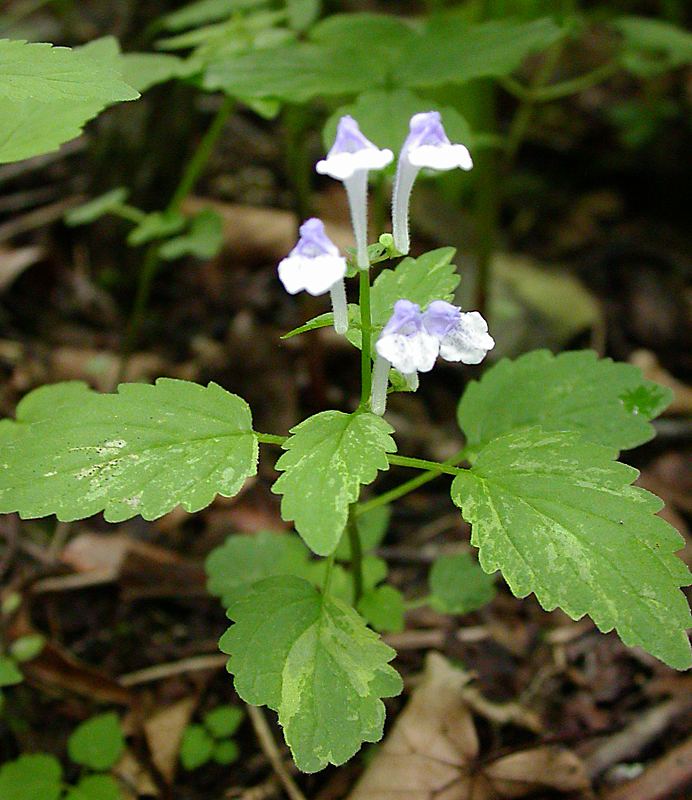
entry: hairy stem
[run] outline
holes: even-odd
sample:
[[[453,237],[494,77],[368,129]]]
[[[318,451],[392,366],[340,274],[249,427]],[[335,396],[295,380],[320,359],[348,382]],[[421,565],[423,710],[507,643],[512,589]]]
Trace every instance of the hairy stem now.
[[[388,455],[388,462],[393,465],[407,467],[429,471],[436,471],[440,473],[444,473],[455,476],[459,474],[462,470],[460,468],[442,463],[417,458],[394,455]]]
[[[349,539],[351,573],[353,581],[353,606],[356,607],[362,596],[363,590],[363,582],[362,563],[363,555],[361,542],[356,520],[357,508],[357,503],[350,505],[346,531]]]
[[[362,337],[361,360],[361,397],[360,404],[361,408],[366,408],[370,401],[372,382],[372,369],[371,346],[372,326],[370,300],[370,278],[369,269],[360,269],[359,274],[359,295]]]

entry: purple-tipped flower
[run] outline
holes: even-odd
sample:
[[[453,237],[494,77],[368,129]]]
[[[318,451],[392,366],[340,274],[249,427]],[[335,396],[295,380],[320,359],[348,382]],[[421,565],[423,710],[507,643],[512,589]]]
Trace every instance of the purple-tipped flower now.
[[[469,151],[464,145],[451,143],[445,132],[439,112],[431,111],[414,115],[410,121],[410,131],[400,153],[393,195],[393,232],[394,244],[398,251],[404,254],[408,253],[410,248],[408,224],[408,213],[411,191],[418,173],[423,168],[445,171],[458,167],[465,170],[470,170],[473,164]]]
[[[479,312],[462,312],[460,308],[445,301],[432,301],[422,316],[425,329],[439,339],[439,355],[447,361],[478,365],[495,345],[494,339],[489,335],[487,322]]]
[[[337,333],[345,333],[348,326],[344,278],[347,267],[346,259],[341,256],[337,247],[326,234],[323,222],[316,218],[310,218],[300,226],[300,237],[298,243],[280,263],[278,267],[278,275],[286,290],[292,295],[304,290],[315,297],[330,292],[334,311],[334,325]]]
[[[367,253],[367,193],[368,171],[375,169],[382,169],[393,160],[393,152],[388,149],[380,149],[363,135],[356,121],[347,114],[339,120],[335,141],[325,159],[319,161],[316,166],[316,171],[342,181],[347,191],[356,242],[357,263],[360,268],[367,268],[369,264]]]
[[[426,372],[431,370],[438,355],[448,361],[478,364],[495,345],[493,338],[488,334],[488,325],[479,312],[462,312],[460,308],[442,300],[431,302],[425,312],[421,313],[420,306],[403,299],[396,302],[392,316],[384,328],[376,344],[377,356],[373,373],[371,407],[374,414],[384,414],[389,373],[392,366],[404,374],[411,389],[415,390],[418,385],[418,372]]]

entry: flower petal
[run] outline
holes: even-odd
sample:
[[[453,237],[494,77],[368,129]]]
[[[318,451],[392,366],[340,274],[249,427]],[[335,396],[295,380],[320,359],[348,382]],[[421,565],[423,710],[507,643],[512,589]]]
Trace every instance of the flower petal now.
[[[469,150],[462,144],[426,145],[411,147],[407,152],[408,159],[411,164],[420,168],[428,168],[440,171],[445,171],[459,167],[464,170],[470,170],[474,165]]]
[[[439,342],[437,338],[424,332],[419,332],[411,335],[395,334],[384,334],[377,340],[376,347],[378,354],[390,362],[392,366],[404,374],[408,374],[419,371],[427,372],[432,369],[439,351]]]
[[[451,331],[441,338],[439,352],[441,357],[448,361],[470,364],[479,364],[495,345],[494,339],[489,335],[487,323],[479,312],[467,312],[462,314],[458,325]]]
[[[296,255],[291,255],[281,261],[278,268],[279,277],[287,291],[292,295],[303,289],[313,296],[325,294],[334,284],[345,276],[347,267],[346,259],[340,256],[326,255],[311,257]]]
[[[356,152],[342,152],[333,154],[317,162],[316,171],[320,174],[325,174],[337,180],[345,180],[353,176],[356,172],[383,169],[393,160],[393,152],[388,149],[367,148]]]

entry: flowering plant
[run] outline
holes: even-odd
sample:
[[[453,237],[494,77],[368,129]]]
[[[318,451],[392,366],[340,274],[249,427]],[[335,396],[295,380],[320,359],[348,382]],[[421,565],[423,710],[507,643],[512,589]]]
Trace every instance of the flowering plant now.
[[[349,198],[356,247],[350,256],[341,255],[318,218],[304,221],[296,247],[278,264],[278,276],[288,293],[330,294],[333,309],[286,335],[292,336],[330,325],[361,351],[361,397],[352,411],[326,410],[306,419],[285,435],[255,432],[247,403],[218,386],[161,378],[153,385],[121,384],[116,394],[97,394],[81,383],[56,384],[33,391],[19,404],[16,421],[0,421],[0,512],[31,518],[53,514],[67,522],[103,511],[107,521],[117,522],[140,514],[151,521],[179,505],[192,513],[210,504],[216,495],[233,496],[257,469],[259,444],[283,448],[273,491],[280,495],[283,520],[293,522],[297,534],[260,534],[253,538],[232,536],[208,558],[209,590],[221,598],[233,623],[220,642],[241,699],[276,710],[298,768],[310,772],[347,761],[363,744],[382,738],[386,699],[401,692],[402,680],[391,663],[396,654],[377,634],[401,629],[407,603],[428,603],[438,610],[461,614],[492,598],[494,573],[499,570],[511,591],[521,598],[533,592],[546,610],[559,606],[575,620],[588,613],[603,632],[615,629],[626,644],[643,648],[675,668],[689,667],[688,608],[679,587],[688,583],[687,569],[674,555],[683,542],[657,512],[662,505],[655,496],[631,485],[637,471],[614,460],[619,451],[639,445],[654,435],[649,421],[671,401],[668,390],[643,379],[638,369],[582,351],[558,355],[538,350],[514,361],[502,360],[469,386],[458,404],[458,421],[467,441],[462,451],[444,463],[398,455],[392,426],[384,417],[388,392],[417,390],[420,373],[430,372],[437,359],[478,365],[495,346],[483,315],[452,304],[458,280],[451,247],[409,257],[408,202],[419,169],[472,168],[469,150],[448,140],[438,112],[416,113],[398,159],[393,198],[393,232],[367,246],[367,174],[392,162],[393,153],[370,142],[349,115],[340,120],[334,145],[316,170],[343,182]],[[429,596],[410,600],[385,582],[388,565],[374,553],[386,531],[388,507],[394,501],[441,474],[452,476],[451,497],[472,527],[471,543],[478,548],[480,567],[466,557],[439,560],[431,570]],[[392,466],[416,470],[420,474],[383,494],[361,497],[363,489]],[[347,304],[347,276],[358,278],[358,303]],[[385,266],[371,283],[373,265],[400,259],[394,268]]]

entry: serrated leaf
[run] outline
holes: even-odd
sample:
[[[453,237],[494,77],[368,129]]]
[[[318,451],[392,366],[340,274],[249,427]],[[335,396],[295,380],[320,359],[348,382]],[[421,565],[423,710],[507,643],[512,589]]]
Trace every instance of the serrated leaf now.
[[[299,537],[292,534],[283,534],[266,531],[261,531],[251,535],[230,535],[222,545],[214,549],[206,559],[205,568],[208,577],[207,590],[212,594],[221,598],[222,605],[226,608],[245,592],[249,585],[265,578],[278,575],[295,575],[307,577],[309,552]]]
[[[188,725],[185,729],[183,735],[180,752],[180,759],[184,768],[189,771],[199,768],[208,762],[212,757],[215,745],[213,738],[212,738],[202,725]]]
[[[477,78],[506,76],[518,68],[527,56],[545,49],[564,36],[565,32],[549,17],[526,22],[510,18],[466,25],[435,24],[434,18],[427,31],[417,39],[415,46],[408,49],[395,69],[392,81],[393,85],[413,87],[432,87],[448,84],[461,84]]]
[[[533,592],[545,610],[559,607],[575,620],[588,613],[603,633],[615,628],[626,645],[638,645],[671,666],[682,670],[692,664],[685,628],[691,623],[687,602],[678,587],[689,584],[689,571],[673,554],[684,545],[679,533],[656,514],[664,504],[655,496],[630,484],[639,473],[631,467],[612,461],[613,450],[583,440],[578,434],[529,428],[514,431],[491,441],[480,453],[472,469],[458,474],[452,485],[452,498],[472,525],[472,544],[478,547],[480,564],[487,573],[500,569],[512,592],[520,598]]]
[[[78,226],[92,223],[103,216],[110,213],[125,203],[129,195],[129,190],[124,187],[118,187],[103,194],[78,207],[69,210],[65,215],[65,223],[69,226]]]
[[[547,349],[528,353],[513,361],[504,359],[485,372],[480,381],[470,383],[459,404],[457,417],[472,453],[494,438],[515,429],[535,424],[546,430],[574,430],[591,442],[626,450],[639,445],[653,438],[655,431],[648,421],[664,409],[673,398],[670,390],[643,379],[640,369],[624,363],[615,363],[610,359],[598,359],[596,353],[588,350],[567,352],[554,356]]]
[[[358,610],[372,627],[379,632],[401,632],[404,628],[404,621],[405,607],[403,595],[394,586],[384,585],[365,591],[358,605]]]
[[[624,67],[634,74],[648,77],[672,70],[692,63],[692,35],[689,31],[663,20],[634,16],[626,16],[615,19],[610,23],[623,35],[624,45],[620,59]]]
[[[223,223],[219,214],[211,209],[204,209],[192,219],[189,230],[182,235],[169,240],[160,247],[159,254],[164,260],[173,260],[188,255],[201,259],[208,259],[217,255],[223,245]]]
[[[276,469],[283,472],[272,488],[273,492],[283,495],[281,505],[282,517],[286,520],[294,520],[297,531],[315,554],[326,556],[334,551],[345,528],[349,505],[357,500],[361,485],[372,483],[378,471],[388,469],[387,453],[395,452],[396,446],[390,435],[394,429],[382,418],[368,412],[345,413],[337,411],[325,411],[309,418],[291,430],[292,436],[282,445],[286,451],[277,462]]]
[[[95,770],[106,770],[111,768],[121,756],[125,748],[125,744],[118,716],[115,712],[107,712],[93,717],[78,726],[68,739],[68,753],[72,761]]]
[[[398,695],[402,687],[401,678],[388,663],[396,653],[370,631],[355,611],[337,599],[323,596],[303,579],[287,576],[270,578],[255,584],[247,595],[233,604],[227,613],[235,623],[220,640],[220,650],[230,655],[227,669],[234,674],[236,691],[248,703],[266,705],[278,711],[284,734],[298,768],[306,772],[316,772],[329,764],[340,765],[353,756],[364,742],[377,742],[382,736],[385,711],[381,698]]]
[[[430,587],[430,606],[443,613],[456,614],[465,614],[480,608],[492,601],[495,595],[494,578],[483,571],[475,560],[467,553],[442,556],[435,561],[430,571],[429,579]]]
[[[0,655],[0,687],[5,687],[20,684],[23,680],[23,676],[21,672],[18,668],[15,660],[6,656]]]
[[[90,775],[81,778],[75,786],[70,788],[64,800],[122,800],[123,796],[115,779],[109,775]]]
[[[12,432],[0,458],[0,513],[18,512],[25,519],[55,514],[66,522],[104,511],[107,521],[118,522],[140,514],[146,519],[155,519],[179,505],[191,513],[210,504],[216,495],[233,496],[256,470],[258,441],[252,430],[251,414],[246,402],[211,382],[207,387],[184,381],[160,378],[155,385],[122,384],[117,394],[99,394],[74,384],[43,393],[35,401],[32,394],[19,405],[17,423],[9,423]],[[51,399],[56,401],[52,414],[47,406]],[[67,399],[57,400],[67,392]]]
[[[316,97],[358,93],[384,81],[384,65],[376,54],[364,49],[351,49],[300,42],[272,48],[271,54],[261,51],[234,54],[209,64],[204,79],[204,87],[211,90],[221,90],[230,95],[243,98],[273,98],[294,103],[304,103]]]
[[[343,115],[349,114],[355,118],[364,134],[381,148],[388,148],[398,154],[409,131],[410,118],[422,109],[439,111],[442,116],[445,130],[451,141],[465,144],[468,148],[473,146],[473,135],[466,119],[455,109],[421,97],[408,89],[380,90],[361,93],[354,103],[339,108],[329,118],[325,124],[322,137],[327,148],[333,143],[338,122]]]
[[[205,714],[203,719],[205,728],[216,738],[220,739],[232,736],[237,730],[244,718],[244,713],[242,709],[236,706],[227,705],[218,707]]]
[[[356,525],[363,553],[373,550],[381,543],[385,536],[388,528],[391,516],[391,510],[389,505],[381,505],[356,517]],[[336,560],[350,560],[351,554],[348,536],[343,535],[335,552]]]
[[[122,101],[135,99],[140,95],[124,82],[116,66],[108,59],[100,59],[88,51],[17,40],[0,39],[0,99],[4,108],[0,123],[0,163],[20,160],[57,149],[63,143],[79,135],[84,125],[108,105]]]
[[[0,797],[5,800],[58,800],[62,792],[62,768],[57,759],[47,754],[36,754],[32,755],[23,755],[14,761],[6,763],[0,767]]]

